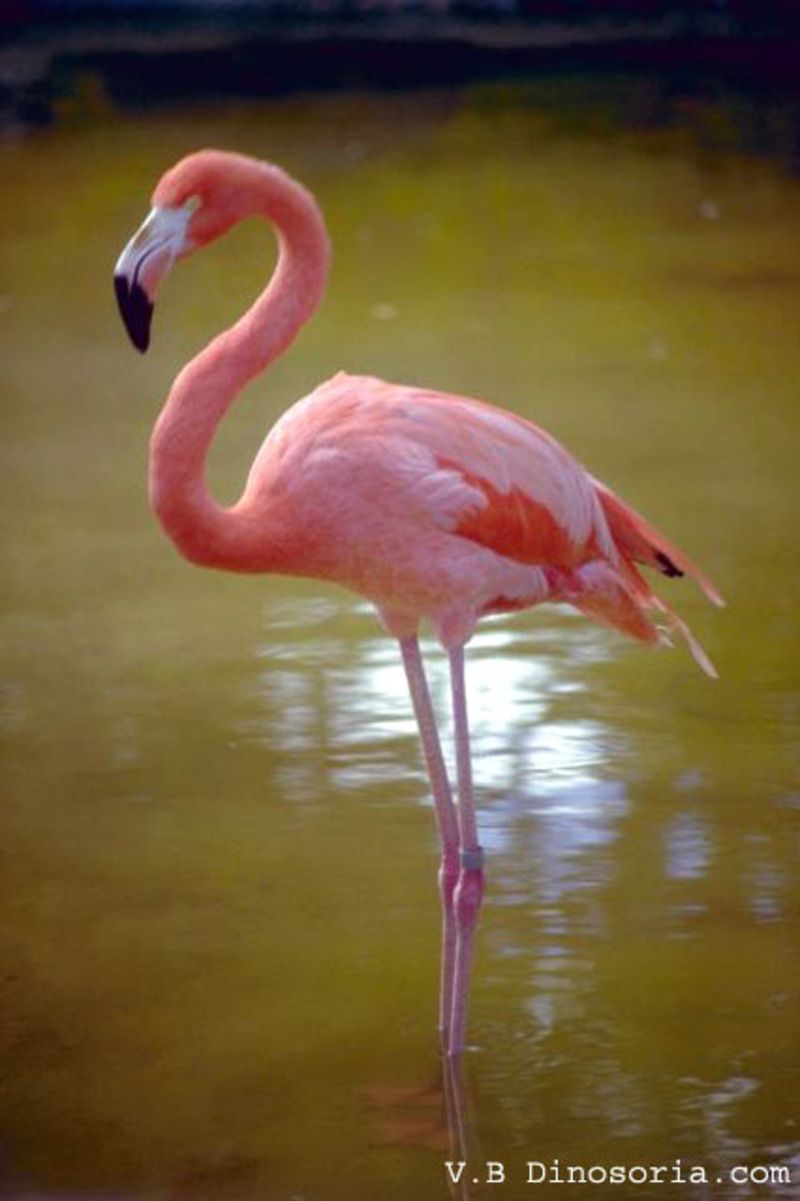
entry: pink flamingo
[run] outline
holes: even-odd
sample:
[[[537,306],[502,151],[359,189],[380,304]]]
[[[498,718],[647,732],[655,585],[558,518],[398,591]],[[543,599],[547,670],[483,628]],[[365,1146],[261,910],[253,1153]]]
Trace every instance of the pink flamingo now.
[[[204,480],[204,461],[217,426],[244,386],[286,349],[322,299],[328,271],[329,243],[322,215],[309,192],[274,165],[226,152],[207,150],[189,155],[166,172],[155,189],[150,215],[123,251],[115,270],[115,286],[121,313],[135,347],[146,351],[156,287],[176,260],[198,250],[250,215],[265,218],[276,228],[280,253],[272,279],[246,314],[189,362],[178,375],[152,434],[149,478],[152,507],[180,552],[193,563],[235,572],[274,572],[336,582],[373,601],[384,627],[398,639],[431,784],[441,846],[439,880],[443,925],[439,1026],[445,1051],[456,1056],[465,1046],[467,992],[476,921],[483,894],[483,865],[473,795],[464,673],[464,648],[481,616],[563,601],[647,644],[666,640],[649,613],[685,638],[700,667],[713,676],[714,669],[684,623],[653,591],[637,567],[640,563],[670,577],[692,575],[713,602],[722,603],[710,582],[686,556],[606,487],[591,477],[551,436],[527,420],[476,400],[339,373],[283,414],[256,455],[240,500],[224,509],[211,497]],[[449,658],[454,718],[457,804],[448,779],[417,638],[420,620],[430,621]]]

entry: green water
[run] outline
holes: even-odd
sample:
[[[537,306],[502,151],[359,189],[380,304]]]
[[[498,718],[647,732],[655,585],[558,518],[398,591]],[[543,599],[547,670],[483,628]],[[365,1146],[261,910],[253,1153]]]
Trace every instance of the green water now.
[[[110,272],[162,169],[186,150],[212,143],[278,159],[318,193],[337,251],[327,304],[287,357],[245,397],[220,432],[211,467],[216,493],[232,499],[266,428],[289,403],[339,367],[486,396],[533,417],[703,563],[729,603],[716,612],[687,583],[662,582],[720,669],[720,682],[706,680],[683,649],[652,654],[557,608],[485,624],[471,646],[469,672],[478,793],[490,875],[478,941],[466,1073],[473,1124],[468,1178],[484,1178],[486,1159],[505,1163],[506,1184],[470,1188],[475,1197],[790,1198],[800,1191],[797,824],[798,782],[797,478],[800,279],[800,190],[774,164],[699,147],[681,131],[566,130],[526,104],[476,96],[346,97],[124,114],[67,110],[54,129],[2,145],[3,528],[5,645],[0,1169],[8,1196],[365,1201],[447,1198],[447,1147],[435,1031],[438,943],[435,834],[398,655],[362,602],[316,583],[229,578],[181,563],[146,510],[147,434],[176,368],[259,290],[274,254],[261,226],[245,227],[176,272],[161,294],[151,354],[141,360],[126,343],[113,303]],[[671,1165],[661,1185],[525,1185],[527,1160],[565,1165]],[[732,1166],[786,1167],[794,1178],[732,1185]],[[446,681],[440,653],[428,646],[434,690],[444,708]],[[677,1182],[674,1162],[705,1168],[708,1185]]]

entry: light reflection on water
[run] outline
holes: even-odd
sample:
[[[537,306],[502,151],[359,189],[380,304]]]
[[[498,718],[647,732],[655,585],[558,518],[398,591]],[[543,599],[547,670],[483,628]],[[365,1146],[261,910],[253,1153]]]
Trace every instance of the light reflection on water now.
[[[556,693],[579,696],[584,687],[577,678],[570,681],[569,662],[599,662],[610,653],[603,636],[567,620],[557,637],[552,630],[518,629],[506,618],[481,627],[469,647],[469,706],[477,789],[490,798],[481,816],[482,841],[488,852],[506,850],[516,836],[514,826],[523,818],[539,818],[534,854],[546,864],[550,883],[542,886],[545,897],[557,894],[562,876],[580,876],[580,868],[568,866],[581,852],[614,840],[614,825],[625,810],[620,784],[602,778],[608,732],[600,721],[554,719],[549,716],[550,697]],[[370,605],[350,603],[347,639],[332,632],[339,607],[333,602],[317,599],[268,605],[264,612],[265,641],[256,648],[256,657],[266,665],[258,680],[259,710],[236,728],[238,736],[268,746],[279,745],[292,761],[288,769],[293,801],[317,795],[320,783],[317,753],[322,749],[326,788],[349,793],[364,787],[374,801],[381,787],[397,780],[399,748],[417,735],[397,646],[382,630]],[[432,641],[422,643],[447,756],[452,735],[445,654]],[[422,763],[416,773],[421,802],[430,808]],[[537,792],[545,781],[547,793],[539,800]]]
[[[699,815],[684,811],[677,814],[666,832],[665,843],[665,866],[667,875],[672,878],[688,880],[702,878],[709,866],[711,853],[709,836],[702,818]]]

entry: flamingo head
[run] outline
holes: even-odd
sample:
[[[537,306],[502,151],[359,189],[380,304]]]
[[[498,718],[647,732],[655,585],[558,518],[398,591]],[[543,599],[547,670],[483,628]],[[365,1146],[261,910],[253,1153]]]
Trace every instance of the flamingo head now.
[[[241,164],[247,162],[240,156],[218,151],[200,151],[186,157],[165,173],[155,190],[149,215],[125,247],[115,266],[114,283],[118,306],[131,341],[138,350],[145,352],[149,345],[152,314],[159,285],[176,261],[221,235],[241,218],[248,197],[241,178]]]

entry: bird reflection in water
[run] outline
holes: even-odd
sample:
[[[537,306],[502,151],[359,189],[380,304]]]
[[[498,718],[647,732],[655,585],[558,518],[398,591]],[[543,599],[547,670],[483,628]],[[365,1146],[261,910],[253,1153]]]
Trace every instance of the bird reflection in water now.
[[[364,1091],[363,1096],[373,1114],[373,1137],[381,1145],[433,1150],[442,1156],[445,1180],[451,1195],[459,1201],[470,1201],[472,1180],[464,1170],[474,1148],[474,1111],[465,1074],[463,1056],[442,1056],[439,1078],[430,1084],[419,1086],[376,1085]]]

